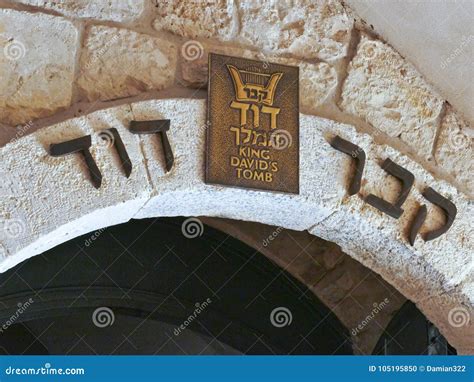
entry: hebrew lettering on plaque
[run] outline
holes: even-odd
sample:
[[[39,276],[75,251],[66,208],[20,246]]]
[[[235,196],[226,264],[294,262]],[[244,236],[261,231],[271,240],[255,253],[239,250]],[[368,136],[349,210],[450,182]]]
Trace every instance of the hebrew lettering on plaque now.
[[[232,186],[295,193],[299,193],[299,124],[298,101],[298,68],[283,65],[273,64],[233,57],[211,54],[209,60],[208,115],[206,158],[206,182]]]

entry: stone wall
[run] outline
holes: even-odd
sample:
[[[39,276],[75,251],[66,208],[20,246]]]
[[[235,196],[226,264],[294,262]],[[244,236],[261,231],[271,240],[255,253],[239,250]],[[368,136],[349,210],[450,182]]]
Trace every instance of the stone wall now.
[[[439,178],[446,180],[471,197],[474,193],[472,128],[417,71],[413,66],[386,43],[377,38],[349,8],[337,0],[286,0],[274,1],[252,0],[195,0],[184,2],[176,0],[152,1],[141,0],[87,1],[0,0],[0,43],[4,50],[0,57],[0,119],[3,143],[58,120],[86,113],[104,107],[104,103],[136,96],[146,99],[158,90],[167,89],[171,95],[181,94],[181,89],[192,89],[186,95],[199,94],[197,89],[206,90],[207,52],[216,52],[296,65],[301,67],[301,111],[351,124],[361,131],[370,133],[378,142],[388,144],[413,158]]]
[[[0,103],[1,143],[7,145],[1,150],[2,192],[2,221],[23,221],[22,235],[1,237],[2,271],[24,259],[88,230],[122,222],[132,217],[167,216],[176,213],[230,217],[304,230],[339,244],[345,252],[377,272],[420,307],[460,351],[473,352],[474,346],[466,335],[473,323],[461,328],[450,325],[449,316],[454,309],[462,309],[472,316],[472,248],[473,144],[471,126],[418,71],[341,2],[334,0],[228,0],[187,1],[103,0],[90,1],[0,0]],[[208,51],[300,66],[301,112],[301,150],[302,191],[300,197],[272,196],[259,192],[241,192],[202,184],[202,165],[199,153],[204,150],[202,137],[189,143],[191,125],[204,126],[205,102],[193,99],[205,97]],[[396,187],[376,162],[388,157],[412,171],[417,179],[412,197],[405,206],[406,214],[397,223],[363,203],[363,198],[344,196],[349,160],[327,146],[327,134],[337,133],[361,146],[371,158],[366,168],[362,197],[369,193],[394,195]],[[406,241],[406,228],[422,201],[421,190],[428,184],[457,204],[459,211],[455,224],[445,237],[426,243],[419,240],[412,249]],[[175,172],[166,176],[152,146],[127,135],[126,123],[133,118],[176,117],[181,130],[172,132],[170,139],[177,156]],[[53,159],[44,154],[47,145],[58,139],[74,138],[86,134],[93,134],[93,153],[105,174],[102,190],[90,193],[74,159]],[[98,131],[111,126],[119,128],[136,168],[130,179],[124,180],[113,158],[97,137]],[[439,226],[443,219],[440,211],[432,207],[426,229]],[[184,100],[137,102],[143,100],[178,97]],[[269,206],[256,217],[250,212],[258,206]],[[176,198],[182,199],[181,210],[171,203]],[[233,202],[237,197],[244,205]]]

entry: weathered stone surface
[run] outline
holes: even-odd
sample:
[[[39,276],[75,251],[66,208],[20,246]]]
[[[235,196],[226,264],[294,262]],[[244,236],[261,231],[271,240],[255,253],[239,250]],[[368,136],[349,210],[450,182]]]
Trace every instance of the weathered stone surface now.
[[[345,253],[352,254],[357,253],[356,259],[379,274],[412,301],[421,303],[417,304],[428,317],[436,315],[442,319],[443,323],[436,324],[447,338],[458,337],[458,344],[462,347],[472,346],[472,339],[462,338],[462,333],[469,328],[472,323],[459,328],[448,324],[447,318],[450,310],[457,307],[465,306],[470,315],[474,312],[472,291],[457,287],[469,274],[473,264],[474,244],[471,239],[474,234],[474,223],[472,207],[467,199],[453,187],[444,182],[437,181],[418,165],[396,151],[386,146],[380,146],[353,136],[351,132],[345,131],[339,135],[363,148],[369,159],[366,163],[363,186],[359,197],[345,198],[338,208],[326,219],[312,227],[310,232],[326,240],[337,242]],[[444,224],[444,218],[439,209],[422,197],[421,192],[428,186],[433,187],[439,193],[454,202],[458,209],[456,220],[448,232],[436,240],[424,242],[419,235],[413,248],[405,241],[411,223],[420,205],[425,203],[428,208],[428,217],[421,230],[423,234]],[[394,219],[365,203],[363,199],[370,193],[392,202],[398,194],[400,186],[386,174],[379,164],[387,157],[408,170],[415,175],[415,184],[402,208],[406,211],[398,220]],[[453,295],[455,290],[457,296],[447,308],[441,312],[439,304],[435,303],[428,310],[423,302],[436,295]],[[332,154],[320,145],[317,145],[321,161],[336,161],[334,154],[347,162],[341,168],[349,169],[351,159],[346,155],[338,152]],[[459,251],[452,251],[451,240],[456,241]],[[388,276],[387,269],[391,267],[398,270]],[[353,236],[354,231],[358,231],[358,237]],[[422,276],[424,272],[429,273],[429,277]],[[334,162],[334,166],[342,166],[338,163]],[[431,288],[426,288],[428,282]]]
[[[76,28],[69,22],[61,18],[42,14],[31,14],[8,9],[0,9],[0,121],[9,124],[19,124],[37,118],[52,114],[59,109],[70,105],[72,96],[72,86],[74,78],[74,63],[78,40],[78,34]]]
[[[348,16],[340,2],[336,0],[296,0],[291,2],[285,1],[239,0],[239,9],[241,25],[239,41],[262,49],[267,52],[284,53],[290,53],[294,56],[308,58],[317,58],[330,61],[340,59],[346,55],[353,24],[353,20]]]
[[[330,61],[345,57],[350,38],[353,21],[346,13],[340,2],[336,0],[296,0],[290,4],[285,1],[239,0],[236,7],[233,1],[227,0],[211,0],[204,3],[199,1],[183,2],[176,0],[156,1],[158,16],[154,22],[155,29],[169,31],[178,35],[193,39],[198,38],[214,38],[224,41],[233,41],[237,43],[262,49],[267,53],[289,53],[297,57],[316,58]]]
[[[474,196],[474,129],[464,120],[449,106],[441,124],[440,132],[436,146],[435,153],[435,157],[436,163],[452,175],[462,184],[466,186],[469,192]]]
[[[347,4],[370,25],[374,27],[376,32],[392,45],[399,52],[418,68],[425,78],[437,88],[440,92],[472,126],[474,122],[474,109],[472,103],[474,96],[474,81],[472,81],[472,65],[474,38],[472,27],[472,16],[473,4],[471,0],[442,1],[433,1],[347,0]]]
[[[94,113],[102,122],[83,122],[84,117],[41,130],[0,149],[0,171],[2,175],[2,200],[1,221],[7,227],[0,231],[0,243],[5,255],[0,268],[3,272],[22,260],[78,235],[132,218],[164,216],[213,216],[259,222],[297,230],[309,230],[312,234],[340,245],[343,251],[378,273],[408,298],[417,303],[454,346],[464,349],[473,348],[472,332],[474,324],[472,320],[461,327],[449,324],[449,310],[462,307],[472,314],[474,302],[472,283],[474,220],[473,207],[465,197],[446,182],[436,180],[419,165],[390,147],[376,145],[370,136],[357,133],[353,127],[307,115],[300,115],[300,195],[293,195],[223,187],[203,183],[206,109],[205,100],[189,99],[165,100],[152,100],[133,104],[128,113],[125,106]],[[116,166],[109,151],[101,155],[96,138],[91,150],[105,176],[102,189],[95,190],[88,181],[78,157],[50,158],[44,148],[49,143],[79,136],[97,129],[116,125],[120,126],[120,132],[134,164],[139,167],[128,181]],[[364,202],[362,198],[370,192],[392,201],[398,187],[384,181],[384,172],[378,163],[388,157],[414,174],[417,181],[403,207],[405,212],[399,220],[392,219]],[[413,247],[408,244],[406,233],[420,203],[428,204],[428,216],[422,232],[438,227],[444,222],[441,212],[426,201],[420,194],[428,185],[457,205],[457,217],[449,231],[437,239],[427,242],[418,237]],[[142,120],[171,118],[171,127],[168,135],[175,157],[175,163],[171,172],[166,173],[160,141],[154,137],[132,135],[125,129],[129,119]],[[368,157],[360,196],[347,197],[347,183],[352,175],[351,158],[332,148],[326,140],[336,134],[364,148]],[[431,297],[447,294],[455,297],[451,305],[425,306]],[[12,235],[8,227],[13,223],[20,227],[20,234]]]
[[[54,0],[16,0],[17,2],[42,8],[58,12],[67,16],[81,18],[90,18],[102,20],[109,20],[119,22],[128,22],[138,18],[142,13],[144,9],[144,0],[65,0],[60,1]]]
[[[269,56],[261,53],[248,50],[228,47],[214,47],[195,42],[195,50],[196,54],[184,59],[181,64],[181,72],[184,85],[199,88],[206,88],[208,79],[208,53],[214,53],[242,57],[259,60],[263,62],[284,64],[299,67],[300,79],[299,83],[300,89],[300,107],[302,112],[312,113],[332,95],[338,83],[337,73],[334,67],[324,62],[314,64],[300,61],[294,59],[277,56]]]
[[[232,56],[250,57],[251,52],[243,49],[221,46],[223,47],[218,47],[212,44],[208,44],[195,41],[188,41],[183,44],[180,51],[182,59],[181,62],[181,76],[184,86],[196,88],[206,88],[208,80],[208,57],[209,53],[214,53]]]
[[[336,70],[331,66],[325,63],[310,64],[308,63],[299,63],[300,73],[300,106],[302,112],[310,113],[315,111],[315,109],[326,101],[334,91],[338,83]]]
[[[165,88],[173,83],[176,65],[176,49],[173,44],[163,40],[128,30],[101,26],[93,26],[88,31],[85,49],[81,57],[81,68],[78,83],[84,97],[90,100],[100,99],[105,100],[119,98],[134,95],[148,90]]]
[[[341,106],[343,110],[356,115],[364,119],[376,128],[392,137],[398,137],[422,157],[426,158],[430,157],[436,133],[436,128],[442,107],[443,101],[424,80],[411,64],[406,62],[399,54],[386,44],[377,40],[372,40],[364,35],[359,43],[356,55],[350,64],[347,78],[343,86]]]
[[[7,254],[16,255],[7,257],[0,267],[1,272],[36,253],[40,253],[70,239],[99,228],[120,223],[129,220],[129,214],[137,211],[148,199],[151,188],[147,180],[146,170],[140,148],[141,138],[128,132],[128,126],[133,117],[129,106],[121,106],[113,109],[101,111],[42,129],[7,146],[0,153],[0,172],[6,181],[0,183],[0,202],[2,207],[0,213],[1,242]],[[103,177],[100,189],[95,189],[89,179],[89,174],[81,154],[72,154],[61,157],[53,157],[48,154],[49,145],[80,137],[89,134],[93,137],[90,151]],[[123,175],[110,133],[100,133],[110,127],[116,128],[122,137],[133,166],[132,173],[128,179]]]
[[[154,0],[157,16],[153,23],[155,30],[166,30],[183,37],[194,38],[218,38],[222,40],[228,40],[235,36],[238,25],[236,15],[236,9],[233,0],[205,0],[207,1],[193,0],[184,2],[179,0]]]

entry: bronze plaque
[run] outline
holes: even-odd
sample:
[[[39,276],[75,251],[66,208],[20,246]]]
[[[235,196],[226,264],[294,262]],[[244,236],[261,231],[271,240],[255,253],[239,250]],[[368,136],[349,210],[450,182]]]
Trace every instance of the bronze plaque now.
[[[208,119],[206,157],[206,183],[217,184],[238,187],[294,193],[299,194],[299,68],[295,67],[209,53]]]

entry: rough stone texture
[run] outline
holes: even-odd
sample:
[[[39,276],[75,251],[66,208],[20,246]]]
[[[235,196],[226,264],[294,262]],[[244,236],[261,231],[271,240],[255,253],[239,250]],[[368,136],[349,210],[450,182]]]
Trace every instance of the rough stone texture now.
[[[205,45],[196,42],[194,46],[195,50],[193,55],[185,55],[188,59],[184,58],[181,64],[181,74],[184,85],[197,88],[206,88],[208,79],[208,53],[214,53],[242,57],[259,60],[263,62],[277,63],[299,67],[300,79],[299,83],[300,91],[300,105],[301,111],[309,113],[313,112],[333,94],[338,82],[336,69],[332,66],[324,62],[314,64],[274,55],[270,56],[257,52],[244,49],[239,49],[228,47],[214,47],[209,45]],[[187,45],[183,46],[182,52]]]
[[[351,331],[354,354],[372,354],[374,347],[393,316],[406,300],[401,294],[387,283],[378,275],[366,268],[346,254],[336,245],[313,236],[306,232],[294,231],[257,223],[213,218],[200,218],[204,223],[220,230],[246,243],[254,248],[294,276],[304,284],[328,307],[334,312],[344,325]],[[374,316],[374,320],[360,330],[355,330],[374,309],[374,304],[378,305],[387,298],[388,303]],[[307,298],[302,291],[301,299]]]
[[[41,130],[0,149],[0,168],[3,178],[1,194],[4,199],[1,212],[4,225],[14,222],[24,228],[14,238],[8,229],[2,229],[0,240],[4,255],[0,270],[5,271],[21,261],[80,234],[129,219],[162,216],[211,216],[259,222],[296,230],[309,230],[312,234],[340,245],[343,251],[379,274],[408,298],[414,301],[455,347],[467,351],[474,348],[472,340],[474,295],[473,286],[474,218],[473,207],[465,197],[446,182],[436,180],[420,166],[391,148],[374,144],[371,137],[357,133],[353,127],[307,115],[300,115],[300,195],[294,195],[230,188],[203,183],[206,101],[193,99],[148,100],[131,105],[131,113],[124,107],[96,112],[94,117],[101,121],[100,128],[118,125],[136,170],[128,181],[112,161],[110,151],[100,154],[95,140],[92,152],[104,174],[104,186],[96,191],[87,180],[76,155],[52,159],[45,151],[45,144],[86,133],[98,128],[95,122],[83,123],[81,118]],[[384,172],[378,163],[388,157],[414,174],[416,182],[404,206],[405,212],[399,220],[391,218],[365,203],[360,196],[348,197],[346,193],[348,180],[352,175],[351,158],[332,148],[326,140],[336,133],[363,148],[368,156],[361,196],[372,192],[391,201],[397,188],[384,181]],[[426,202],[420,193],[428,185],[457,204],[458,214],[450,230],[440,238],[426,243],[419,236],[412,248],[407,241],[407,230],[419,204]],[[165,173],[161,148],[157,138],[132,136],[124,127],[130,118],[141,120],[168,118],[172,120],[169,138],[175,157],[175,165],[169,173]],[[441,225],[443,219],[440,211],[429,204],[427,221],[422,228],[422,232]],[[449,318],[452,309],[465,309],[470,318],[463,326],[453,326]],[[440,298],[447,295],[453,298],[443,304],[438,303]]]
[[[435,157],[436,163],[456,178],[461,184],[465,185],[470,193],[474,196],[474,129],[465,121],[449,106],[443,120],[435,151]]]
[[[330,61],[340,59],[346,55],[352,29],[353,21],[346,13],[340,2],[336,0],[297,0],[290,2],[284,1],[240,0],[235,4],[229,0],[219,0],[183,2],[178,0],[156,1],[158,15],[154,22],[155,30],[166,30],[181,36],[191,38],[213,38],[259,48],[268,53],[288,53],[297,57],[314,58]]]
[[[290,53],[296,57],[315,58],[330,61],[340,59],[346,55],[353,24],[353,20],[349,17],[340,2],[336,0],[304,0],[282,1],[248,0],[239,0],[239,9],[241,25],[239,42],[262,49],[267,52],[284,53]]]
[[[118,22],[129,22],[138,18],[144,10],[144,0],[63,0],[59,1],[55,0],[15,0],[17,2],[50,10],[60,13],[67,16],[81,18],[90,18],[102,20],[108,20]]]
[[[420,155],[426,159],[430,158],[443,101],[424,80],[412,65],[408,64],[399,54],[386,44],[363,35],[357,49],[357,53],[350,64],[348,76],[343,86],[341,106],[345,111],[356,115],[364,119],[376,128],[392,137],[398,137]]]
[[[470,123],[474,125],[474,109],[471,104],[474,97],[474,82],[472,78],[472,65],[474,37],[472,25],[473,4],[472,0],[437,1],[347,0],[348,4],[387,41],[405,57],[417,67],[420,71],[440,92]]]
[[[88,31],[85,49],[81,57],[81,68],[78,83],[84,97],[90,100],[100,99],[105,100],[130,96],[148,90],[165,88],[173,83],[176,67],[176,49],[173,44],[163,40],[128,30],[101,26],[93,26]]]
[[[0,153],[0,172],[6,181],[0,184],[0,200],[2,207],[0,214],[1,241],[7,257],[0,267],[3,271],[36,253],[41,253],[63,242],[87,232],[129,220],[129,214],[139,209],[148,198],[151,191],[141,153],[139,137],[128,132],[128,123],[133,119],[129,105],[98,112],[45,128],[16,142]],[[73,154],[62,157],[51,157],[48,153],[49,145],[83,136],[91,133],[93,145],[90,150],[103,176],[101,189],[97,190],[91,184],[88,171],[81,154]],[[102,135],[106,140],[101,139],[100,131],[114,126],[123,139],[134,169],[128,180],[123,174],[109,134]]]
[[[183,37],[194,38],[218,38],[222,40],[228,40],[235,36],[238,25],[236,18],[236,8],[233,0],[192,0],[184,2],[179,0],[153,0],[156,8],[157,17],[154,21],[153,25],[156,30],[166,30]]]
[[[33,14],[0,8],[0,121],[7,124],[20,124],[36,118],[52,114],[61,108],[69,106],[71,102],[74,73],[74,59],[78,43],[78,34],[76,28],[69,22],[61,18],[42,14]]]

